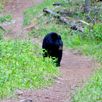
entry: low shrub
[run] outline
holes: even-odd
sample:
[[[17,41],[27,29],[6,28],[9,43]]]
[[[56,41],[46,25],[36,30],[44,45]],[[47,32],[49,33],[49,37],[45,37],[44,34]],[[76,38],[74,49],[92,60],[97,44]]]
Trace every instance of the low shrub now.
[[[73,97],[73,101],[71,102],[102,102],[102,67],[101,69],[97,70],[90,80],[89,81],[85,86],[83,89],[79,90],[75,96]]]
[[[17,89],[35,88],[40,88],[50,84],[53,82],[53,77],[57,76],[58,74],[58,70],[53,63],[51,59],[45,59],[45,61],[42,57],[41,51],[39,47],[35,44],[33,44],[29,41],[22,41],[16,40],[18,41],[11,40],[13,41],[0,41],[0,97],[3,97],[9,95]]]
[[[12,20],[12,16],[10,15],[4,15],[6,16],[1,16],[0,19],[0,23],[7,22],[11,21]]]

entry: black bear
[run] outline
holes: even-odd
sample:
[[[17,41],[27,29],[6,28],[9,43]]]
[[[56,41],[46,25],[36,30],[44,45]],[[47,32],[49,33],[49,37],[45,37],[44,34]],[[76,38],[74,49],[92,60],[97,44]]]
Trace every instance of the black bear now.
[[[63,42],[61,38],[61,36],[54,32],[50,32],[52,33],[49,33],[45,36],[43,40],[42,47],[44,49],[43,52],[43,57],[47,57],[56,58],[56,62],[55,60],[56,66],[60,66],[61,58],[62,60],[63,46]]]

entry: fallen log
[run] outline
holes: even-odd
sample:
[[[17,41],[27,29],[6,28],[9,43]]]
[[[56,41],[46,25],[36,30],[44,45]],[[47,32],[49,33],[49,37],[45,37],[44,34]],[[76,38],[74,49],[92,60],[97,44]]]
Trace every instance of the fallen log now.
[[[38,28],[35,26],[40,25],[34,22],[32,23],[31,21],[31,24],[25,27],[24,30],[28,30],[29,31],[33,29],[34,29]],[[43,12],[45,12],[45,14],[51,14],[56,16],[54,17],[58,17],[60,16],[56,13],[54,13],[50,10],[46,8],[45,9],[44,7]],[[39,16],[35,17],[36,20],[40,18],[44,15],[42,12]],[[48,20],[43,23],[46,24],[51,21]],[[59,7],[55,7],[54,9],[58,8]]]
[[[43,10],[44,14],[48,14],[49,16],[49,14],[55,18],[56,18],[61,22],[66,24],[70,26],[69,27],[73,30],[77,30],[81,32],[85,31],[84,30],[84,26],[83,28],[82,25],[92,26],[90,24],[82,20],[74,19],[70,17],[65,17],[60,15],[52,10],[45,8]],[[34,28],[35,30],[37,26],[37,24],[35,23],[30,24],[28,27],[23,28],[29,30],[30,30]],[[42,13],[40,16],[36,17],[37,19],[41,17],[42,16],[44,15]],[[48,20],[43,23],[45,24],[49,22],[50,21]]]
[[[55,17],[59,18],[61,16],[57,13],[52,11],[52,10],[45,8],[44,7],[43,11],[45,14],[49,14]]]
[[[60,15],[53,11],[46,8],[42,11],[47,14],[51,14],[52,16],[58,18],[56,19],[60,19],[58,20],[60,21],[68,25],[69,25],[72,30],[77,30],[81,32],[85,31],[83,30],[85,29],[81,26],[80,27],[80,23],[81,25],[85,24],[85,25],[90,26],[90,24],[82,20],[72,19],[74,18],[61,16]]]

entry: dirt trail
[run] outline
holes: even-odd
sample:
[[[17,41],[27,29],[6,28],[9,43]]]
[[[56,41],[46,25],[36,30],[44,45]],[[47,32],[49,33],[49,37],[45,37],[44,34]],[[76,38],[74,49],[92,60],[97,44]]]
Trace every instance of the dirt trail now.
[[[22,38],[27,38],[27,34],[24,34],[23,27],[23,13],[25,9],[32,6],[32,5],[36,5],[42,2],[44,0],[12,0],[6,4],[5,8],[5,12],[10,13],[13,17],[13,22],[10,22],[12,23],[8,25],[8,24],[3,27],[8,30],[10,31],[6,34],[5,39],[9,39],[20,38],[24,37]]]
[[[43,89],[35,90],[24,90],[20,92],[20,95],[16,95],[16,97],[14,97],[0,101],[1,102],[71,102],[71,97],[73,93],[77,87],[82,87],[85,81],[89,78],[93,71],[96,66],[96,63],[91,59],[85,56],[79,55],[81,54],[76,53],[71,50],[68,50],[64,48],[63,57],[61,64],[60,70],[61,74],[61,76],[55,80],[55,84],[49,87]],[[33,0],[13,0],[13,2],[12,2],[6,6],[6,10],[7,10],[13,14],[14,19],[16,19],[16,23],[15,25],[11,26],[12,30],[13,28],[11,36],[9,33],[7,37],[15,38],[21,35],[22,29],[23,15],[22,17],[23,11],[24,9],[28,7],[32,6],[32,1]],[[37,3],[36,4],[40,2],[40,0],[35,0],[33,3]],[[29,100],[30,98],[32,101]],[[29,101],[27,101],[28,98]]]

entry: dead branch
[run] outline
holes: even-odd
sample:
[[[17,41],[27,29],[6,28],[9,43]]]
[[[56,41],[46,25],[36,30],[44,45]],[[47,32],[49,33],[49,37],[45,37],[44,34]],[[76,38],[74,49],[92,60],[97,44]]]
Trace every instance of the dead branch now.
[[[66,17],[62,16],[55,12],[53,11],[55,10],[49,10],[51,9],[44,8],[43,10],[44,14],[50,15],[55,18],[56,18],[61,22],[66,24],[70,26],[69,27],[73,30],[77,30],[81,32],[85,31],[82,29],[84,29],[83,26],[84,25],[90,26],[90,24],[82,20],[74,19],[70,17]],[[33,23],[35,24],[32,24],[25,28],[24,29],[30,30],[34,28],[36,29],[37,24]],[[42,13],[41,15],[37,17],[37,19],[41,17],[42,16],[44,15]],[[48,23],[50,21],[47,20],[47,22],[46,20],[44,24]]]
[[[24,28],[24,30],[28,30],[29,31],[36,28],[36,24],[30,24],[30,25]]]
[[[58,14],[55,12],[49,9],[45,8],[44,7],[43,11],[45,14],[49,14],[55,17],[59,18],[59,14]]]
[[[90,24],[82,20],[74,19],[70,17],[66,17],[58,15],[57,13],[53,11],[48,9],[44,9],[43,12],[47,14],[51,14],[53,17],[57,17],[57,19],[60,19],[58,20],[70,26],[71,29],[80,31],[81,32],[85,31],[83,30],[85,29],[81,26],[84,25],[90,26]]]

